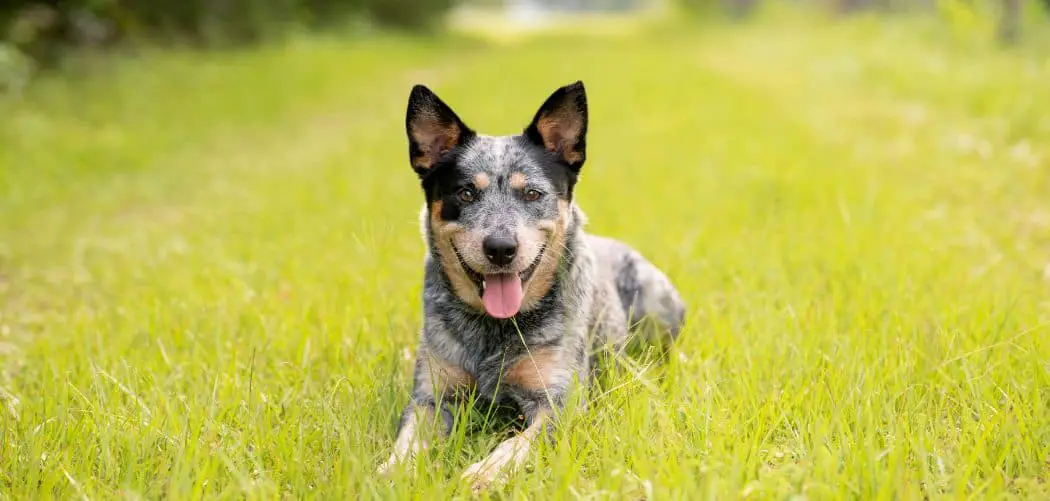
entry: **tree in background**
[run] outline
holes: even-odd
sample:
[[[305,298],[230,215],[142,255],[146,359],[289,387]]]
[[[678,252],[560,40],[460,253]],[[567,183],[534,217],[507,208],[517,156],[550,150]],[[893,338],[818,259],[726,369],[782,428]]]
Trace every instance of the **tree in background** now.
[[[1016,42],[1020,35],[1021,11],[1021,0],[1003,0],[1002,3],[998,34],[999,40],[1007,44],[1012,44]]]
[[[997,38],[1005,44],[1014,44],[1020,39],[1024,0],[793,0],[793,3],[822,5],[841,15],[877,9],[887,11],[914,9],[932,9],[940,5],[951,8],[960,8],[985,12],[994,11],[998,13],[997,28]],[[698,16],[716,15],[721,11],[735,18],[745,18],[761,4],[761,0],[680,0],[679,4],[686,10]],[[1050,0],[1028,0],[1032,3],[1040,4],[1050,11]]]
[[[722,0],[730,16],[736,18],[741,18],[749,16],[759,3],[759,0]]]
[[[446,14],[460,1],[507,5],[507,0],[0,0],[0,58],[11,59],[16,52],[44,65],[57,60],[72,47],[93,47],[128,39],[141,39],[209,46],[250,43],[280,34],[290,27],[322,28],[332,26],[354,18],[368,20],[378,25],[413,30],[429,30],[440,25]],[[1024,3],[1037,3],[1050,8],[1050,0],[789,0],[793,4],[822,6],[842,15],[868,10],[934,9],[967,10],[966,16],[987,16],[997,11],[997,37],[1006,44],[1015,43],[1021,38],[1022,12]],[[747,18],[764,0],[533,0],[549,8],[574,10],[584,7],[623,10],[648,1],[672,1],[699,18],[727,15],[737,19]]]
[[[428,30],[438,25],[458,0],[64,0],[6,0],[0,3],[0,41],[17,48],[37,61],[52,62],[70,47],[97,46],[128,38],[202,45],[221,45],[251,43],[276,35],[293,26],[313,28],[328,26],[354,18],[366,19],[380,25],[415,30]]]

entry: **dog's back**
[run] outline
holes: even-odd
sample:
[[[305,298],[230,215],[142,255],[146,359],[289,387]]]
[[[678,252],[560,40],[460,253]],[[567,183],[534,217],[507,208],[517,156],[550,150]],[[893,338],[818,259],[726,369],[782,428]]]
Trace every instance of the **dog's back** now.
[[[623,314],[625,323],[623,331],[632,330],[648,336],[660,336],[648,340],[662,344],[668,344],[677,338],[684,320],[684,306],[679,294],[665,274],[627,244],[611,238],[587,234],[587,245],[594,254],[598,265],[598,281],[610,282],[615,293],[616,305],[601,305],[597,307],[619,307]],[[654,329],[642,328],[648,320],[655,321]],[[608,287],[597,283],[595,287]]]

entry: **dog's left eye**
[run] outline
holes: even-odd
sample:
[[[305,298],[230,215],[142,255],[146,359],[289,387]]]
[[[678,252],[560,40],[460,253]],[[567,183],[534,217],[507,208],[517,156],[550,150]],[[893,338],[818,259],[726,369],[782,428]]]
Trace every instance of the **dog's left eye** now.
[[[540,199],[543,193],[533,189],[529,189],[524,194],[524,199],[527,201],[535,201]]]
[[[474,201],[476,197],[476,193],[472,189],[468,188],[462,188],[457,192],[458,197],[461,201],[465,203],[469,203]]]

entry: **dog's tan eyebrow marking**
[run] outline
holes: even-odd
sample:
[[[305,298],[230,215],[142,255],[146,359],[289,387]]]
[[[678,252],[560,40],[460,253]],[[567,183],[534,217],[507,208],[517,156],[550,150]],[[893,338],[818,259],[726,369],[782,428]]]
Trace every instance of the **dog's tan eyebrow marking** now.
[[[488,187],[490,183],[490,179],[488,174],[484,172],[480,172],[475,175],[474,180],[475,187],[480,190],[484,190]]]
[[[511,188],[520,190],[525,188],[527,180],[524,174],[520,172],[515,172],[510,175],[509,181]]]

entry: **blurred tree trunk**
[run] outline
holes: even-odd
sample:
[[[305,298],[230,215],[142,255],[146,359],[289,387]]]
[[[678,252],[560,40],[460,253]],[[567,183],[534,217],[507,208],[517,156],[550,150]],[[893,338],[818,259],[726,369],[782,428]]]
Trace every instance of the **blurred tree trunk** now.
[[[1013,44],[1017,42],[1020,36],[1021,10],[1021,0],[1002,0],[1002,11],[1000,15],[1000,19],[998,33],[999,40],[1006,44]]]
[[[747,17],[757,6],[760,0],[723,0],[727,11],[732,18],[742,18]]]
[[[837,13],[842,14],[847,14],[858,11],[869,9],[878,8],[888,12],[894,8],[894,2],[891,0],[834,0],[832,2]]]

